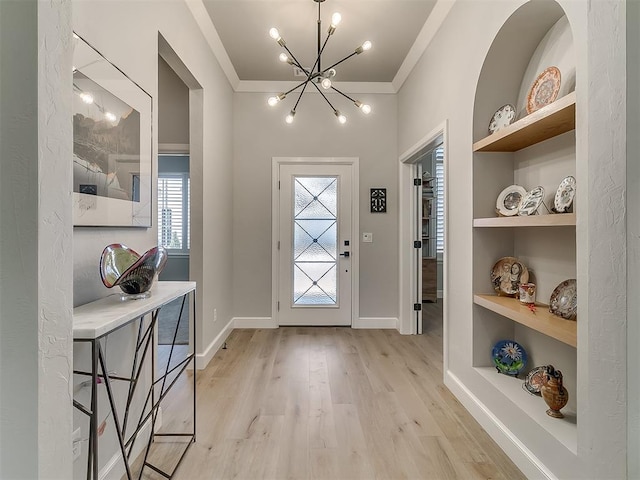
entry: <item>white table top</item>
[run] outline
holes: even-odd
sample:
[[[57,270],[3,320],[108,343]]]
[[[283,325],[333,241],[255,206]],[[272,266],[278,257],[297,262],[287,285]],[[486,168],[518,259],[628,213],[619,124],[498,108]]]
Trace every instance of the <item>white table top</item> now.
[[[98,338],[139,317],[159,307],[196,289],[196,282],[179,282],[157,281],[151,289],[151,294],[147,299],[131,300],[121,300],[119,293],[114,294],[74,308],[73,315],[73,338],[85,340]]]

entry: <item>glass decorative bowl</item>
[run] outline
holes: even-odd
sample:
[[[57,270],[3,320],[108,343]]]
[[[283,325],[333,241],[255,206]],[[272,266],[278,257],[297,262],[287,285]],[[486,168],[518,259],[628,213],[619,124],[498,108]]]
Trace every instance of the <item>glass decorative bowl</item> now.
[[[127,298],[145,298],[149,296],[149,291],[155,278],[163,269],[167,259],[167,252],[163,247],[157,246],[149,250],[141,256],[133,250],[122,244],[115,243],[109,245],[103,250],[100,261],[100,273],[103,284],[108,288],[119,286]]]

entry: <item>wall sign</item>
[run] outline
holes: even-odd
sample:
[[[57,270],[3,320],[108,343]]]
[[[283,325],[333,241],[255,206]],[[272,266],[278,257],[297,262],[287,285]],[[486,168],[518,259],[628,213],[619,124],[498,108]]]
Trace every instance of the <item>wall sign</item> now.
[[[370,209],[371,213],[386,213],[387,209],[387,201],[386,188],[370,188]]]

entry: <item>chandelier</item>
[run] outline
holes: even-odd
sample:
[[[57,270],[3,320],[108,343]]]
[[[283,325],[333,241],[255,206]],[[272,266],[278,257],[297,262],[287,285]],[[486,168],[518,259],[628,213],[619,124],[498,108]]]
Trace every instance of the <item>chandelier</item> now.
[[[269,34],[286,52],[282,52],[279,58],[281,62],[297,67],[307,78],[291,89],[269,98],[268,103],[272,108],[291,93],[301,88],[296,103],[284,120],[289,124],[293,123],[298,105],[308,86],[311,85],[319,92],[330,107],[341,125],[346,123],[346,117],[334,107],[325,94],[323,90],[332,90],[349,100],[365,114],[369,114],[371,110],[370,106],[352,98],[334,86],[332,80],[336,74],[336,67],[352,57],[370,49],[372,45],[370,41],[366,41],[351,53],[332,65],[322,68],[322,55],[329,39],[334,33],[341,20],[341,15],[334,12],[325,40],[321,44],[321,3],[326,0],[312,0],[318,4],[317,37],[317,56],[315,62],[311,68],[303,67],[288,47],[276,28],[271,28]]]

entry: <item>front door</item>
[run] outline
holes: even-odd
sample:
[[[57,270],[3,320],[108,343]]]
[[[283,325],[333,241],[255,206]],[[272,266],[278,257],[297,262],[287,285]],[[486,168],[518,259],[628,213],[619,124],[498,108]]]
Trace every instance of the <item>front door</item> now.
[[[352,309],[352,272],[351,266],[352,196],[351,185],[352,165],[332,164],[282,164],[279,168],[279,242],[278,321],[280,325],[351,325]]]

